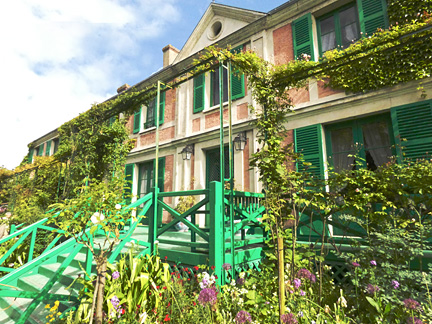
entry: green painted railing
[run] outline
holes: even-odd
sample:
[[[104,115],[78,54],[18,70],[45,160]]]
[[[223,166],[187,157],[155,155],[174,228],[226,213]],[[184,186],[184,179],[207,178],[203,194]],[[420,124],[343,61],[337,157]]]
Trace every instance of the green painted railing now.
[[[0,271],[7,272],[11,272],[15,270],[15,264],[11,265],[8,259],[15,253],[19,253],[23,257],[22,262],[24,264],[33,260],[35,256],[35,248],[37,237],[45,237],[45,242],[47,233],[52,233],[53,237],[49,245],[39,254],[43,255],[55,247],[63,235],[58,233],[55,236],[56,229],[47,225],[48,218],[45,218],[35,223],[16,231],[11,231],[10,235],[1,239],[0,240],[0,246],[10,246],[8,250],[2,255],[0,255]],[[28,237],[30,241],[28,245],[24,246],[24,242]]]
[[[218,182],[212,182],[209,189],[173,192],[157,193],[157,200],[153,206],[160,209],[157,214],[165,212],[171,216],[172,220],[166,224],[162,224],[162,219],[158,217],[150,218],[149,229],[149,242],[151,246],[157,241],[161,244],[160,252],[173,262],[188,265],[206,264],[213,267],[222,285],[228,278],[222,268],[223,263],[230,263],[232,267],[231,277],[235,276],[235,273],[250,267],[257,267],[262,257],[262,245],[265,239],[265,234],[260,225],[260,218],[265,209],[259,202],[265,195],[253,193],[233,191],[233,203],[231,207],[228,199],[229,191],[225,191],[225,197],[222,196],[222,184]],[[162,200],[167,197],[177,197],[179,196],[200,196],[199,201],[181,214]],[[175,239],[168,237],[170,232],[177,231],[175,227],[181,221],[188,229],[187,234],[177,235]],[[202,215],[207,218],[206,226],[200,227],[197,223],[196,215]],[[168,245],[170,250],[164,249],[164,245]],[[234,213],[231,214],[230,207]]]
[[[138,214],[128,219],[126,226],[120,231],[119,242],[110,255],[108,261],[113,264],[128,243],[133,242],[135,246],[141,248],[140,255],[153,252],[156,246],[170,246],[163,251],[170,262],[192,265],[206,264],[213,265],[222,285],[228,277],[222,269],[222,264],[226,262],[234,264],[232,275],[248,266],[257,265],[262,255],[260,247],[253,246],[264,242],[265,235],[261,229],[257,236],[256,230],[261,226],[259,220],[264,210],[259,201],[264,195],[242,192],[233,192],[233,205],[229,206],[229,201],[223,197],[222,183],[212,182],[209,189],[161,193],[156,189],[123,209],[124,214],[138,210]],[[46,235],[46,231],[55,232],[55,228],[47,226],[47,218],[21,229],[2,239],[0,243],[15,242],[12,247],[1,259],[2,265],[27,237],[32,237],[27,262],[17,269],[2,267],[8,274],[0,278],[0,297],[24,298],[32,300],[16,323],[26,323],[33,312],[40,304],[58,300],[70,307],[79,303],[76,296],[49,292],[54,284],[58,282],[79,252],[84,250],[86,254],[85,261],[82,267],[89,275],[94,271],[93,257],[90,250],[73,238],[68,239],[60,232],[55,237],[39,256],[34,255],[34,245],[38,235]],[[61,263],[54,274],[38,292],[34,292],[17,289],[19,279],[38,272],[38,268],[45,263]],[[177,196],[199,196],[200,200],[185,212],[181,214],[162,200],[167,197]],[[133,234],[146,215],[150,215],[147,241],[140,240]],[[174,225],[181,221],[189,228],[189,232],[178,235]],[[166,224],[162,224],[162,217],[153,217],[163,212],[171,214],[172,220]],[[197,215],[204,215],[208,223],[203,227],[197,226]],[[164,238],[165,234],[174,230],[177,236],[175,240]],[[101,232],[96,231],[96,238]]]

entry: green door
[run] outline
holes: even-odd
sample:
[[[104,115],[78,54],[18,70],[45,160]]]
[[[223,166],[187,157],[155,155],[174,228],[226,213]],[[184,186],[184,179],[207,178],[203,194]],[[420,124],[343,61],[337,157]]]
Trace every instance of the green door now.
[[[217,149],[208,150],[206,154],[206,188],[210,188],[210,182],[215,181],[221,181],[220,176],[221,167],[220,152],[220,148],[215,148]],[[225,178],[228,178],[229,174],[229,147],[225,145],[224,150],[224,166]]]

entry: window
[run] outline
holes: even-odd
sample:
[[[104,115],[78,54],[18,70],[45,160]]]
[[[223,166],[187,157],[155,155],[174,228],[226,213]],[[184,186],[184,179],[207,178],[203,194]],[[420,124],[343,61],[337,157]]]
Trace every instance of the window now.
[[[317,20],[319,45],[320,54],[338,47],[345,48],[349,47],[353,42],[357,41],[360,37],[358,22],[358,15],[356,5],[350,5],[341,8]]]
[[[150,128],[156,126],[156,112],[155,114],[156,97],[149,102],[147,109],[142,107],[134,113],[133,124],[133,133],[135,134],[141,132],[141,117],[145,112],[146,118],[143,124],[144,129]],[[163,124],[164,120],[165,104],[165,92],[160,92],[160,100],[159,121],[159,125]]]
[[[137,195],[138,199],[143,197],[150,192],[150,190],[153,186],[153,161],[149,161],[144,163],[138,164],[138,190]],[[144,206],[139,206],[142,207]]]
[[[137,186],[138,184],[137,197],[138,199],[143,197],[150,192],[150,190],[154,185],[155,164],[155,160],[151,160],[138,164],[138,181]],[[164,186],[165,164],[165,157],[159,158],[158,173],[158,187],[161,193],[164,191]],[[142,209],[143,205],[140,206]]]
[[[342,7],[323,16],[316,18],[318,45],[320,55],[326,51],[336,48],[338,45],[344,48],[348,47],[352,41],[358,40],[361,34],[366,35],[372,35],[379,27],[384,29],[388,27],[387,7],[386,0],[358,0],[348,5]],[[294,57],[297,59],[301,58],[304,54],[309,55],[311,60],[314,60],[314,47],[313,18],[311,12],[292,22],[293,45]]]
[[[329,162],[334,168],[336,172],[349,169],[355,169],[358,162],[362,164],[370,170],[375,170],[380,166],[388,162],[394,154],[392,149],[393,141],[392,130],[389,116],[386,114],[344,122],[326,127],[326,144]],[[356,161],[354,155],[358,155],[362,161]]]
[[[45,156],[50,156],[51,150],[51,145],[52,141],[51,140],[46,143]]]
[[[54,154],[58,151],[60,140],[61,139],[57,138],[53,140],[54,144],[53,154]]]
[[[43,154],[44,144],[41,144],[37,149],[37,156],[43,156]]]
[[[153,127],[157,126],[156,125],[156,109],[155,111],[157,98],[154,98],[154,99],[150,101],[147,108],[146,121],[144,124],[145,129]],[[160,125],[164,122],[165,100],[165,92],[161,92],[160,95],[159,117],[159,125]]]
[[[210,73],[211,81],[211,106],[220,105],[220,73],[219,68]],[[228,96],[227,71],[225,68],[221,68],[223,69],[222,75],[223,73],[223,89],[222,87],[223,95],[223,102],[229,101],[228,100]]]
[[[210,106],[220,105],[220,87],[219,83],[220,79],[220,68],[223,68],[222,74],[223,82],[222,86],[223,96],[223,102],[228,102],[228,74],[227,69],[223,67],[219,67],[214,71],[210,73],[211,83]],[[231,71],[231,99],[234,100],[244,97],[245,93],[244,84],[244,75],[239,73],[236,71]],[[242,45],[230,50],[234,53],[244,50]]]

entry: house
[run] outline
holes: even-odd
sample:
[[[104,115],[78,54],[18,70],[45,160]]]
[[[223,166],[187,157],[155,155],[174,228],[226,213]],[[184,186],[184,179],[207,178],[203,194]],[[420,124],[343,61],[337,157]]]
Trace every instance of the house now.
[[[249,166],[249,158],[258,149],[257,132],[252,123],[254,116],[247,107],[254,104],[246,77],[233,75],[231,89],[227,88],[227,72],[223,70],[223,97],[220,97],[219,81],[220,75],[217,70],[194,78],[162,93],[159,108],[155,100],[135,113],[128,122],[131,137],[137,140],[127,159],[126,176],[134,182],[130,191],[139,198],[148,193],[154,182],[155,141],[156,135],[155,113],[158,108],[160,114],[159,137],[159,183],[162,191],[172,191],[207,188],[212,180],[220,180],[220,167],[227,168],[228,145],[225,149],[225,161],[220,161],[219,146],[220,123],[219,118],[220,99],[224,101],[224,120],[228,121],[227,98],[228,89],[232,95],[232,110],[233,138],[224,137],[224,141],[245,140],[245,147],[233,151],[235,188],[240,190],[258,192],[262,189],[256,170]],[[290,90],[296,113],[289,118],[286,127],[290,130],[287,141],[294,142],[297,150],[303,152],[305,159],[316,167],[315,172],[324,176],[328,163],[338,170],[349,168],[354,161],[350,154],[357,152],[365,159],[368,168],[373,169],[389,161],[394,154],[402,160],[401,138],[408,139],[403,143],[405,156],[414,159],[427,156],[432,150],[432,83],[430,77],[422,80],[423,91],[418,90],[419,82],[415,81],[364,93],[347,93],[326,87],[325,82],[310,78],[307,89]],[[373,34],[379,28],[389,28],[386,0],[291,0],[267,13],[263,13],[219,4],[211,3],[182,49],[178,50],[170,45],[163,48],[163,69],[135,85],[139,90],[151,85],[158,80],[169,81],[179,76],[192,62],[199,52],[209,45],[216,44],[220,47],[230,46],[235,51],[253,50],[264,59],[276,64],[284,64],[306,53],[317,62],[324,52],[338,47],[345,48],[362,37]],[[28,155],[50,155],[56,151],[58,141],[55,130],[32,143],[37,148]],[[126,84],[118,89],[119,93],[128,89]],[[169,197],[167,203],[176,204]]]

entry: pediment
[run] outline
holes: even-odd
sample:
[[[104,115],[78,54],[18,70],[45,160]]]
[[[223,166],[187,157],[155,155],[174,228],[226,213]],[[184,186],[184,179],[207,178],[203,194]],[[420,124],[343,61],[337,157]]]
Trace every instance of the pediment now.
[[[178,55],[174,61],[174,64],[180,61],[210,45],[215,44],[221,39],[251,23],[252,22],[266,15],[265,13],[229,6],[213,3],[211,3],[195,28]]]

